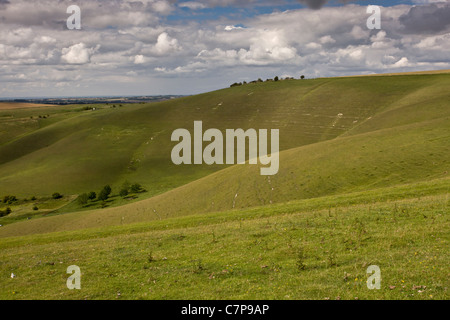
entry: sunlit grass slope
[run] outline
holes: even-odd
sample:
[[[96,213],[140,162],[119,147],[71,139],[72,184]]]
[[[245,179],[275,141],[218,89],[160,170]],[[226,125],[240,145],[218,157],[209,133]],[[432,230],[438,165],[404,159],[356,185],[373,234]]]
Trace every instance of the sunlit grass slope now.
[[[0,194],[15,194],[21,197],[37,195],[47,196],[55,191],[67,194],[78,194],[98,189],[107,183],[118,187],[124,180],[137,181],[146,187],[150,196],[164,192],[220,170],[224,166],[176,166],[171,163],[170,152],[174,145],[170,140],[171,133],[178,128],[192,129],[194,120],[202,120],[205,129],[252,128],[280,129],[281,150],[285,150],[332,139],[344,134],[359,133],[425,120],[430,120],[448,115],[447,102],[449,98],[450,75],[432,75],[327,79],[284,81],[247,85],[165,102],[112,108],[98,107],[96,111],[80,111],[80,107],[65,108],[61,107],[34,108],[30,110],[0,110]],[[37,115],[50,115],[40,120]]]
[[[298,201],[275,206],[185,217],[132,225],[4,239],[0,243],[0,299],[282,299],[410,299],[417,300],[448,299],[449,200],[447,179],[431,183],[370,191],[360,193]],[[81,290],[68,290],[66,268],[75,264],[81,268]],[[366,269],[371,265],[378,265],[381,271],[381,285],[379,290],[368,290]]]
[[[51,232],[121,224],[239,208],[268,205],[299,199],[317,198],[321,196],[368,190],[382,187],[398,185],[443,178],[448,178],[448,160],[450,156],[450,147],[447,140],[450,135],[449,118],[443,118],[336,139],[284,151],[280,155],[280,172],[274,176],[261,176],[257,165],[237,165],[149,199],[119,207],[67,214],[17,223],[3,227],[0,231],[0,236]]]

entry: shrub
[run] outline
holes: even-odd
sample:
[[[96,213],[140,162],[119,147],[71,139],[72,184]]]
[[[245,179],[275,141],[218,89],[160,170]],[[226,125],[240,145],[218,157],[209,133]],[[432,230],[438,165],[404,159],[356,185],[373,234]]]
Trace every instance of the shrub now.
[[[60,193],[56,192],[54,194],[53,192],[52,198],[55,199],[61,199],[63,197]]]
[[[5,211],[0,211],[0,217],[6,216],[10,214],[12,212],[11,208],[7,207]]]
[[[88,198],[91,200],[92,200],[96,199],[97,195],[96,192],[92,191],[88,194]]]
[[[78,199],[77,199],[79,204],[84,205],[86,205],[89,199],[89,197],[87,193],[82,193],[84,194],[79,195]]]
[[[110,194],[111,194],[112,189],[111,188],[109,185],[106,185],[100,192],[98,198],[99,200],[104,201],[108,199]]]
[[[128,188],[122,188],[119,193],[120,196],[122,197],[126,197],[128,194]]]
[[[34,196],[30,199],[33,201],[37,200],[38,199]]]
[[[274,81],[279,81],[279,77],[277,75],[274,79]]]
[[[136,193],[142,192],[143,190],[142,186],[138,183],[136,183],[132,185],[131,188],[131,192]]]
[[[33,208],[34,212],[35,211],[39,210],[37,206],[35,205]]]

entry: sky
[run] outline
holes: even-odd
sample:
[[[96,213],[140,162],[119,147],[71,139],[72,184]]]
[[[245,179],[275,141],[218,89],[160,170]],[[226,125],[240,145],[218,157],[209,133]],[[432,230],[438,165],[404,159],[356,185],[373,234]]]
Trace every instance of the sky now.
[[[328,0],[113,0],[37,0],[0,0],[0,98],[150,95],[187,95],[211,91],[227,87],[232,83],[279,77],[311,78],[379,73],[450,69],[450,0],[396,0],[374,1]],[[371,14],[366,12],[368,5],[378,5],[381,9],[381,29],[368,29],[367,22]],[[81,30],[69,30],[66,20],[72,15],[66,11],[70,5],[77,5],[81,12]]]

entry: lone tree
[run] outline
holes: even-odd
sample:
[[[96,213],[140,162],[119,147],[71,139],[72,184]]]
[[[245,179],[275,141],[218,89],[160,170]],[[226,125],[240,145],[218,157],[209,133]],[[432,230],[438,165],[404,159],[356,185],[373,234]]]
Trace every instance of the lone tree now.
[[[99,200],[104,201],[108,199],[110,194],[111,194],[112,189],[111,188],[109,185],[107,185],[103,187],[103,188],[100,192],[98,198]]]
[[[78,198],[78,203],[82,205],[86,205],[89,199],[89,197],[87,193],[85,193],[81,194]]]
[[[138,183],[136,183],[132,185],[131,188],[131,192],[134,193],[139,193],[143,191],[143,190],[142,186]]]
[[[279,81],[279,77],[277,75],[274,79],[274,81]]]
[[[304,75],[300,75],[302,76],[300,77],[302,80],[306,78],[305,77]]]

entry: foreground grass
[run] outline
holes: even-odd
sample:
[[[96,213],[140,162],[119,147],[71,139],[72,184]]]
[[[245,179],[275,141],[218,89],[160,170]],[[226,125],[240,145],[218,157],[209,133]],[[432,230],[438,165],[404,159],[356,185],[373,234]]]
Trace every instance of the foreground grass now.
[[[409,199],[372,202],[363,201],[357,202],[336,201],[336,206],[324,206],[327,199],[311,201],[309,207],[302,202],[287,204],[283,213],[282,206],[256,209],[247,212],[239,211],[173,219],[127,226],[4,239],[0,239],[0,299],[337,299],[448,299],[449,200],[446,192],[439,195],[413,197]],[[66,288],[66,267],[77,264],[82,270],[82,289],[71,291]],[[366,268],[371,265],[378,265],[381,269],[381,290],[368,290],[366,284]]]

